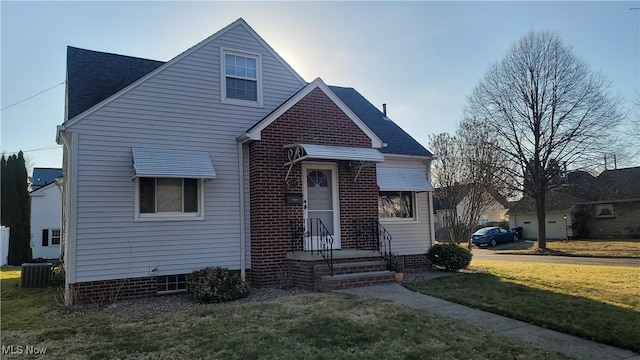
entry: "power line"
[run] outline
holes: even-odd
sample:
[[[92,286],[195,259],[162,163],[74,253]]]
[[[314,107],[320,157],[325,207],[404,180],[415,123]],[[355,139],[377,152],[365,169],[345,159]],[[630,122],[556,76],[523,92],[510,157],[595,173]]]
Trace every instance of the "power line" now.
[[[4,111],[4,110],[24,102],[33,98],[44,93],[53,89],[65,83],[65,81],[62,82],[57,84],[49,88],[31,96],[15,103],[0,109],[0,111]]]
[[[2,152],[5,154],[17,154],[21,151],[24,153],[39,151],[51,150],[54,149],[60,148],[63,146],[61,145],[50,145],[48,146],[34,149],[26,150],[21,150],[13,152]]]

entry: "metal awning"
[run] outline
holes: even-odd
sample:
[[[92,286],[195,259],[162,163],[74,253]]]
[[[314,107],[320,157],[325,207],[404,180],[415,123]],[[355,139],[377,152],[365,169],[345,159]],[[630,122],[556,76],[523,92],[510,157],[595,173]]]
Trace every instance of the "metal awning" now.
[[[387,167],[377,167],[377,180],[380,190],[385,191],[389,191],[393,190],[398,191],[415,191],[417,192],[432,191],[435,190],[426,177],[424,173],[415,168]]]
[[[288,150],[288,161],[284,165],[289,167],[285,180],[286,181],[290,174],[292,168],[295,163],[305,160],[344,160],[357,162],[360,166],[354,181],[358,176],[362,168],[366,164],[372,164],[384,162],[384,156],[377,149],[371,148],[360,148],[322,145],[304,144],[290,144],[283,147]]]
[[[204,151],[192,151],[132,147],[133,157],[134,177],[188,178],[209,179],[216,178],[216,173],[208,152]]]

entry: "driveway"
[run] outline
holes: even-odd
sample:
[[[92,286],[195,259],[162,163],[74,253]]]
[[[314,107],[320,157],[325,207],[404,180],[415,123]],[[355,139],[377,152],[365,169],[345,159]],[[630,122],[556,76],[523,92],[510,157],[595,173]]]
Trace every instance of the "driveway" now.
[[[474,259],[487,260],[515,261],[526,262],[552,263],[565,264],[594,265],[625,266],[631,266],[640,267],[640,259],[618,258],[575,257],[569,256],[528,255],[520,255],[502,254],[495,252],[500,250],[533,249],[536,245],[535,241],[526,240],[515,243],[510,243],[500,244],[494,247],[488,248],[483,248],[473,247],[472,252]]]

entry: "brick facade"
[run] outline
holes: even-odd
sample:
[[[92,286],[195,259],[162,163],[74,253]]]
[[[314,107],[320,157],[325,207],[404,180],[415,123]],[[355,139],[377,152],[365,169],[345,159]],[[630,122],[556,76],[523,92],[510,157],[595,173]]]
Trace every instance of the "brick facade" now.
[[[404,265],[404,269],[420,269],[429,268],[433,265],[430,262],[427,257],[425,252],[424,254],[404,255],[401,256],[403,265]]]
[[[157,282],[156,277],[144,277],[140,278],[136,278],[96,281],[70,284],[68,294],[70,298],[67,300],[72,304],[101,304],[113,302],[126,299],[141,298],[155,296],[157,293]]]
[[[588,211],[591,216],[591,218],[588,224],[590,238],[640,238],[640,201],[629,201],[627,202],[613,202],[610,204],[613,210],[614,217],[597,217],[596,212],[596,205],[582,205],[582,207]]]
[[[261,141],[252,142],[249,147],[250,183],[251,244],[252,282],[255,286],[279,285],[286,265],[286,254],[291,248],[291,237],[290,220],[304,218],[302,205],[285,205],[285,193],[302,193],[301,167],[299,163],[294,166],[289,178],[298,179],[298,187],[289,187],[285,182],[287,169],[284,165],[288,158],[285,145],[299,143],[370,148],[371,141],[320,89],[316,88],[263,130],[261,134]],[[349,168],[347,162],[342,161],[338,163],[338,175],[341,242],[343,249],[355,247],[352,225],[353,219],[377,217],[378,191],[375,166],[364,167],[354,183],[357,168]]]

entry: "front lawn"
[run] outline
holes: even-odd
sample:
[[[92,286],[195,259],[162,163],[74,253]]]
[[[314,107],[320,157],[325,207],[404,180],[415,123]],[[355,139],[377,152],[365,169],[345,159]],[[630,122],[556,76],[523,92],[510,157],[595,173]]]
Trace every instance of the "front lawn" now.
[[[542,254],[572,256],[602,257],[640,258],[640,239],[613,239],[609,240],[605,239],[597,239],[593,240],[547,240],[547,251],[542,251],[537,249],[537,245],[534,245],[535,249],[505,250],[498,250],[497,253],[506,254]]]
[[[505,261],[472,260],[472,267],[486,271],[482,273],[461,274],[420,283],[405,284],[409,289],[451,301],[467,305],[600,342],[640,352],[640,268],[636,267],[552,264]]]
[[[285,297],[266,302],[217,305],[194,304],[179,295],[134,301],[126,301],[102,307],[86,307],[67,309],[55,303],[55,288],[30,290],[17,288],[19,271],[2,270],[1,283],[2,345],[46,348],[46,359],[98,359],[111,358],[198,359],[202,358],[225,359],[414,359],[428,358],[449,359],[566,359],[562,355],[545,351],[516,340],[492,334],[460,321],[432,315],[426,312],[380,300],[363,299],[343,294],[326,294],[316,293]],[[23,355],[16,355],[12,358],[31,358]]]

